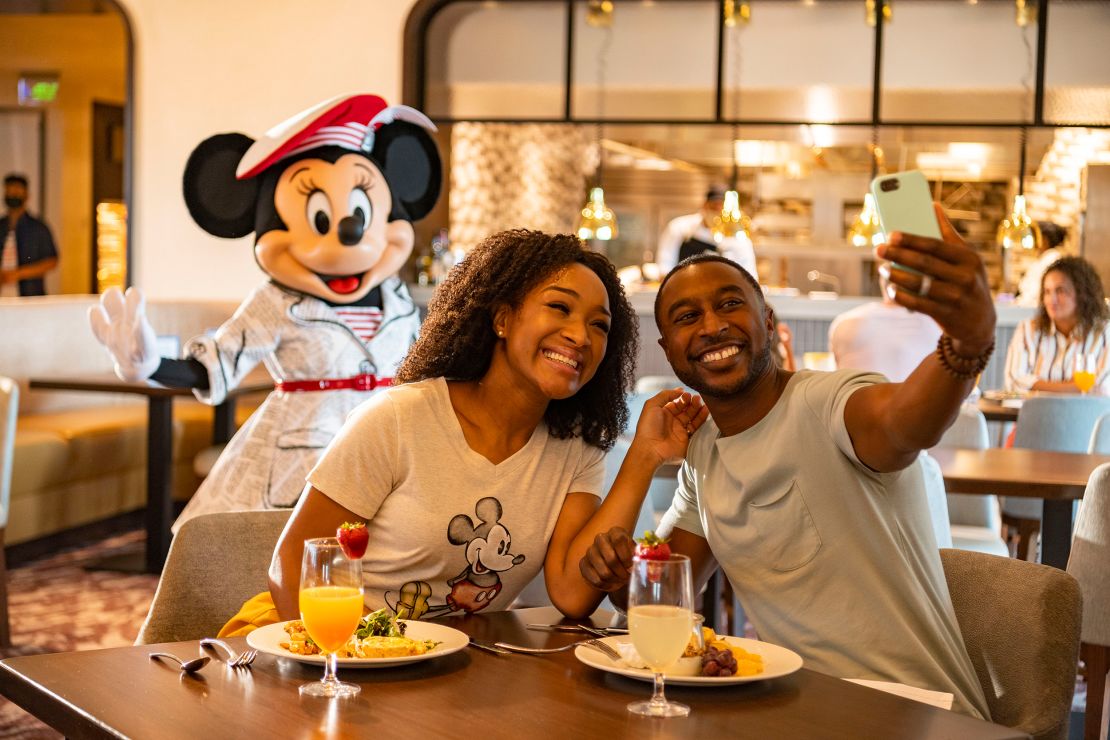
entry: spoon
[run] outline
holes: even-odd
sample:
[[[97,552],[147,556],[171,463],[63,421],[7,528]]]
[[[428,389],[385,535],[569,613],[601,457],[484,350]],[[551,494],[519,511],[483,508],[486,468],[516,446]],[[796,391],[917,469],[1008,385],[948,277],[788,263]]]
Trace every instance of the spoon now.
[[[188,673],[192,673],[197,671],[207,664],[211,659],[209,656],[198,657],[188,661],[184,661],[176,656],[168,653],[155,652],[149,654],[150,659],[163,658],[167,658],[172,660],[179,664],[182,672]]]

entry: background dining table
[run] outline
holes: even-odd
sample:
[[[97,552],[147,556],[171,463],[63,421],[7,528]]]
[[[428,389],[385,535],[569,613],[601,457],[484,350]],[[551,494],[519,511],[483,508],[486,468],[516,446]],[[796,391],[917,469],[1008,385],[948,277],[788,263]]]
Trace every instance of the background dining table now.
[[[1017,448],[965,449],[955,448],[935,448],[928,453],[939,463],[947,490],[978,494],[992,494],[1010,497],[1039,498],[1043,500],[1041,561],[1045,564],[1065,569],[1070,552],[1074,501],[1082,499],[1089,477],[1096,467],[1110,462],[1110,456]]]
[[[441,658],[389,668],[361,670],[339,668],[340,679],[361,684],[359,696],[342,700],[300,698],[297,685],[320,678],[323,668],[262,653],[249,669],[232,669],[215,660],[195,675],[180,675],[176,668],[148,658],[148,653],[162,649],[183,656],[197,655],[199,642],[187,642],[8,658],[0,662],[0,693],[70,738],[216,738],[240,736],[255,738],[378,737],[572,738],[577,737],[695,738],[738,737],[767,738],[960,738],[964,740],[998,740],[1029,737],[1017,731],[804,669],[787,676],[733,686],[667,688],[668,697],[691,705],[692,713],[685,719],[651,719],[629,715],[625,704],[651,695],[651,683],[604,672],[579,662],[571,652],[542,656],[496,655],[471,647]],[[534,646],[562,645],[589,635],[528,630],[528,623],[559,623],[562,617],[554,608],[542,607],[438,620],[487,645],[499,640]],[[599,611],[588,623],[606,627],[611,615]],[[236,649],[245,647],[245,638],[229,640]]]

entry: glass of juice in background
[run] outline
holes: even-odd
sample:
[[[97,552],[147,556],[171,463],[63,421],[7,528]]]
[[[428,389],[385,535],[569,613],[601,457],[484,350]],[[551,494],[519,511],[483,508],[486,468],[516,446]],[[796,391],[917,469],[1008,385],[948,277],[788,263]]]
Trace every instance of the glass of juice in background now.
[[[305,629],[325,657],[325,673],[322,680],[301,685],[299,689],[301,695],[328,697],[351,697],[360,691],[360,686],[339,681],[336,675],[337,653],[355,632],[363,611],[362,566],[361,560],[348,559],[335,537],[305,540],[299,594],[299,608]]]
[[[1095,383],[1095,358],[1077,354],[1072,379],[1075,384],[1083,394],[1087,394],[1093,387]]]
[[[631,713],[654,717],[683,717],[689,714],[689,706],[667,701],[664,695],[664,671],[681,657],[691,637],[693,626],[693,594],[690,558],[680,555],[673,555],[667,560],[654,560],[634,558],[629,586],[628,609],[628,626],[631,639],[638,653],[654,674],[654,691],[651,699],[629,703],[628,708]]]

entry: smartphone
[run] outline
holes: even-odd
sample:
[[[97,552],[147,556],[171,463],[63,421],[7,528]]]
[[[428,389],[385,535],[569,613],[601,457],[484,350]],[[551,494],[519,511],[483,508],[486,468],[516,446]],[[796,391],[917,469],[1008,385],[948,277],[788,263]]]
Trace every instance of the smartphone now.
[[[883,234],[888,236],[895,231],[938,239],[942,239],[927,179],[920,170],[912,170],[875,177],[870,187],[875,204]],[[919,273],[914,269],[894,262],[890,264],[908,272]],[[892,285],[888,290],[893,291]]]
[[[898,231],[910,234],[940,239],[941,233],[934,209],[929,185],[923,173],[916,170],[877,176],[870,185],[882,230],[885,235]]]

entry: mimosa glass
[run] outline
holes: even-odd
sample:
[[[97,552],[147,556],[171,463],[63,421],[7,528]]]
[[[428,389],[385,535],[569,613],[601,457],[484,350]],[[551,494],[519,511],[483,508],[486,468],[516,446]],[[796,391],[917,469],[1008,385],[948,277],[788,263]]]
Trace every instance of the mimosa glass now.
[[[654,674],[654,692],[650,700],[633,702],[627,706],[631,713],[654,717],[684,717],[690,713],[689,706],[667,701],[664,694],[664,671],[681,657],[691,637],[693,626],[693,594],[690,558],[680,555],[673,555],[667,560],[649,560],[634,558],[629,587],[628,610],[628,626],[631,639],[638,653]]]
[[[301,695],[324,697],[346,697],[355,695],[361,690],[359,685],[340,682],[337,677],[337,653],[355,632],[363,612],[362,561],[348,559],[335,537],[305,540],[299,595],[299,608],[306,631],[320,649],[325,658],[325,673],[322,680],[301,685],[299,689]]]
[[[1095,358],[1086,356],[1079,354],[1076,358],[1072,379],[1075,384],[1083,394],[1087,394],[1093,387],[1095,383]]]

